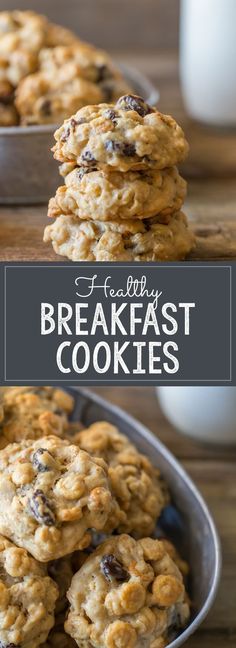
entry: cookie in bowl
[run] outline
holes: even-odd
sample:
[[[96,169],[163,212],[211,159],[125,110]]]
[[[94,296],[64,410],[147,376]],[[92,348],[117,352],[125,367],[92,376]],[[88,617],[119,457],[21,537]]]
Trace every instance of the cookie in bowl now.
[[[81,448],[93,456],[102,457],[108,465],[108,474],[110,481],[112,493],[116,499],[123,514],[122,518],[116,525],[119,532],[130,533],[139,538],[153,533],[158,519],[163,509],[169,501],[167,488],[161,477],[159,470],[152,465],[148,457],[140,453],[125,435],[121,434],[117,428],[104,420],[93,424],[88,428],[77,433],[74,437],[74,441]],[[109,519],[105,527],[106,532],[112,530]]]
[[[46,568],[29,555],[25,549],[16,546],[4,537],[0,535],[0,643],[1,647],[28,648],[35,648],[43,643],[47,638],[50,630],[54,623],[54,614],[56,602],[58,595],[58,588],[54,582],[47,574]]]
[[[68,393],[63,390],[51,387],[11,387],[7,388],[0,388],[2,411],[3,413],[0,422],[0,448],[5,447],[8,443],[19,442],[27,438],[36,439],[51,435],[57,435],[62,437],[66,432],[69,426],[68,417],[73,410],[74,400]]]
[[[27,440],[20,443],[10,444],[0,452],[0,532],[20,546],[26,549],[37,559],[43,562],[57,559],[78,549],[82,549],[90,543],[89,529],[102,531],[116,504],[113,500],[108,482],[107,467],[103,460],[89,455],[67,441],[54,436],[50,436],[35,441]]]
[[[65,631],[72,636],[78,645],[90,648],[114,648],[119,645],[128,648],[164,648],[173,639],[173,635],[186,626],[190,616],[189,602],[181,573],[160,541],[147,538],[137,541],[126,534],[109,538],[91,555],[73,578],[68,593],[70,605],[68,617],[65,623]]]

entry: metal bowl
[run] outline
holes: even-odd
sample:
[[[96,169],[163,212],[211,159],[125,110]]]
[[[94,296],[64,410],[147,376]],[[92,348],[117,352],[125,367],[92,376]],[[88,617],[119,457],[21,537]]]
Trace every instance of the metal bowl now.
[[[153,463],[157,465],[169,486],[172,497],[172,505],[166,508],[160,523],[165,535],[175,542],[189,562],[191,574],[190,593],[194,606],[191,621],[187,628],[169,644],[169,648],[176,648],[184,643],[187,639],[200,625],[212,606],[217,590],[221,568],[221,552],[217,532],[211,515],[204,501],[196,487],[182,467],[174,457],[160,441],[151,434],[149,430],[124,411],[92,393],[83,389],[71,388],[67,390],[75,397],[75,405],[72,420],[80,420],[86,427],[97,420],[107,420],[115,425],[135,443],[139,450],[149,456]]]
[[[60,180],[58,174],[58,166],[53,158],[51,150],[54,142],[53,134],[58,125],[51,125],[19,127],[0,127],[0,204],[29,204],[46,203],[55,192]],[[150,81],[136,70],[130,67],[120,66],[126,79],[136,94],[140,95],[151,105],[155,105],[159,99],[159,93]]]

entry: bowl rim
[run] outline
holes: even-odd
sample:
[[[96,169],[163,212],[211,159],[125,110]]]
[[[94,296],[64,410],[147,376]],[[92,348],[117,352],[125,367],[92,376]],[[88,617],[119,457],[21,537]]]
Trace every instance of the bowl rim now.
[[[86,389],[78,387],[68,387],[70,392],[82,395],[108,410],[113,414],[117,414],[121,418],[125,418],[128,424],[136,429],[140,435],[146,439],[152,446],[154,445],[167,462],[171,464],[198,502],[208,522],[210,531],[212,537],[214,552],[214,572],[211,586],[205,601],[202,607],[195,617],[182,633],[168,645],[168,648],[177,648],[185,642],[197,629],[206,617],[214,602],[217,592],[221,574],[222,562],[222,557],[221,544],[214,520],[206,502],[193,481],[181,464],[167,447],[144,425],[120,407],[108,401],[99,395]]]
[[[160,98],[160,93],[159,91],[148,77],[130,64],[117,63],[119,67],[128,81],[132,81],[143,86],[148,96],[147,101],[151,106],[155,106],[158,102]],[[28,135],[54,133],[55,130],[61,126],[61,124],[54,124],[35,125],[21,126],[16,126],[6,127],[0,126],[0,136],[16,136]]]

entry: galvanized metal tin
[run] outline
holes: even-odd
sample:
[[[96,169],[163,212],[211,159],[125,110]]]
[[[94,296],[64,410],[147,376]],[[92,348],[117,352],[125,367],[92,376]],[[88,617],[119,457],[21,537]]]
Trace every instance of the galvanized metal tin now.
[[[58,125],[52,125],[20,127],[0,127],[0,204],[31,204],[46,203],[53,194],[60,183],[58,172],[58,164],[54,159],[51,151],[54,141],[53,134]],[[159,98],[159,93],[150,81],[135,69],[124,66],[120,66],[129,84],[134,88],[134,92],[144,97],[151,105],[155,105]]]
[[[91,392],[83,389],[69,388],[75,399],[75,407],[72,420],[81,420],[85,427],[98,420],[107,420],[115,425],[132,440],[141,451],[150,457],[153,463],[157,465],[169,486],[172,497],[172,505],[166,509],[161,521],[164,532],[177,543],[189,560],[191,572],[191,598],[194,603],[194,608],[190,625],[170,643],[169,648],[179,648],[202,622],[208,613],[213,603],[218,586],[221,568],[221,551],[218,536],[214,522],[205,502],[194,484],[180,464],[163,444],[145,427],[127,413]]]

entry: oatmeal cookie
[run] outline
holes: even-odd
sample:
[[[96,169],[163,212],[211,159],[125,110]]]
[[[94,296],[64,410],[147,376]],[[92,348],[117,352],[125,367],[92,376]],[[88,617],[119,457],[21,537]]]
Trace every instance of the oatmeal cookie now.
[[[73,45],[65,47],[56,47],[52,49],[42,49],[39,56],[39,62],[40,70],[52,78],[59,74],[62,80],[66,79],[83,78],[100,86],[102,101],[116,101],[122,94],[132,91],[123,77],[121,73],[115,66],[107,53],[94,47],[88,43],[78,42]]]
[[[90,44],[78,41],[77,43],[67,46],[59,46],[49,49],[42,49],[39,55],[39,66],[40,70],[52,76],[59,73],[64,69],[70,78],[79,76],[88,80],[94,83],[100,83],[114,78],[119,79],[123,78],[120,71],[116,68],[107,53],[94,47]]]
[[[75,161],[78,166],[97,167],[107,169],[114,168],[122,172],[151,168],[161,169],[175,165],[186,157],[188,146],[182,130],[171,116],[164,115],[144,102],[142,98],[132,95],[124,95],[114,104],[103,104],[96,106],[87,106],[78,111],[75,115],[65,122],[55,133],[56,144],[54,148],[54,157],[58,160],[64,162]]]
[[[48,217],[54,217],[63,214],[71,214],[83,220],[113,221],[117,219],[143,219],[158,215],[160,222],[168,222],[172,213],[178,211],[182,206],[186,193],[186,183],[178,173],[177,168],[173,168],[157,171],[131,171],[124,174],[117,171],[105,172],[87,167],[77,167],[65,177],[65,184],[57,189],[56,196],[49,201]]]
[[[114,648],[118,647],[129,648],[164,648],[173,638],[173,629],[177,635],[189,620],[189,605],[182,577],[178,568],[166,552],[161,542],[147,538],[137,541],[126,534],[108,539],[90,556],[80,570],[73,578],[68,594],[71,608],[64,628],[75,640],[79,646],[86,648]]]
[[[58,123],[74,111],[79,108],[90,102],[99,102],[102,98],[102,91],[98,86],[91,82],[81,78],[74,78],[70,79],[65,77],[60,73],[53,78],[39,71],[38,73],[28,76],[20,83],[16,93],[16,106],[20,116],[22,125]]]
[[[0,452],[0,532],[26,549],[36,558],[43,562],[57,559],[78,549],[82,549],[90,543],[90,536],[88,529],[102,530],[106,523],[112,508],[112,498],[108,484],[107,467],[102,459],[91,457],[75,445],[70,445],[67,441],[51,436],[35,441],[28,440],[17,444],[10,444]]]
[[[4,537],[0,535],[0,644],[2,648],[14,647],[25,648],[35,648],[47,639],[48,634],[54,623],[54,610],[58,592],[57,586],[47,574],[45,566],[41,565],[28,554],[26,550],[18,547]]]
[[[0,78],[3,78],[11,82],[15,88],[24,77],[36,71],[39,66],[38,56],[41,49],[76,42],[77,40],[74,34],[68,30],[56,25],[50,24],[45,17],[30,11],[0,12]]]
[[[0,423],[0,445],[7,445],[8,443],[19,442],[25,439],[36,439],[50,435],[64,436],[69,426],[68,419],[68,415],[72,412],[74,404],[74,399],[67,393],[63,390],[50,387],[10,387],[8,388],[1,388],[2,400],[2,405],[4,412],[3,420]]]
[[[152,534],[158,518],[169,499],[166,488],[161,478],[159,470],[153,466],[147,457],[140,453],[125,435],[121,434],[116,427],[107,422],[103,421],[95,423],[88,428],[76,434],[73,441],[81,448],[93,456],[102,457],[108,465],[108,473],[111,485],[111,490],[119,505],[119,509],[123,512],[123,517],[117,524],[119,532],[133,533],[137,538]],[[109,532],[110,519],[104,530]]]
[[[144,220],[121,220],[105,222],[99,221],[80,221],[74,216],[62,214],[56,218],[54,223],[46,227],[44,234],[44,242],[52,242],[53,248],[57,254],[67,257],[73,261],[138,261],[175,261],[184,259],[194,246],[194,236],[188,227],[185,215],[181,212],[176,212],[168,224],[160,223],[158,217]]]
[[[40,49],[44,44],[46,36],[46,29],[47,23],[45,18],[30,11],[14,11],[12,12],[0,12],[0,77],[9,81],[15,88],[23,77],[34,72],[37,68],[38,58],[37,56]]]

